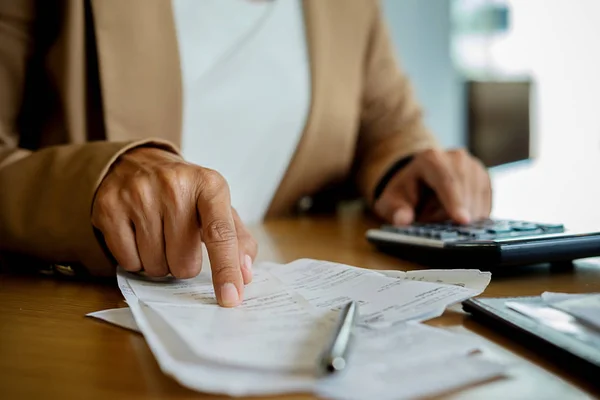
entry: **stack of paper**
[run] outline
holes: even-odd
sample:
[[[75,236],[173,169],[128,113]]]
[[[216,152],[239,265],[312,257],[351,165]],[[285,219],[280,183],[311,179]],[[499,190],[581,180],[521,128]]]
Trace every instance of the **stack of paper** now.
[[[163,371],[185,386],[198,391],[236,396],[307,392],[334,399],[397,399],[431,395],[497,376],[503,373],[503,366],[473,355],[479,345],[466,337],[417,323],[441,315],[448,306],[480,294],[489,282],[491,274],[473,270],[400,272],[396,271],[375,271],[322,261],[303,259],[285,265],[266,263],[255,264],[253,282],[245,288],[244,303],[236,308],[224,309],[216,304],[210,274],[207,269],[196,278],[188,280],[163,279],[154,281],[118,270],[118,281],[135,321],[121,311],[96,313],[92,315],[142,332]],[[348,367],[340,374],[328,378],[316,374],[317,358],[330,339],[338,310],[351,300],[358,301],[360,314]]]

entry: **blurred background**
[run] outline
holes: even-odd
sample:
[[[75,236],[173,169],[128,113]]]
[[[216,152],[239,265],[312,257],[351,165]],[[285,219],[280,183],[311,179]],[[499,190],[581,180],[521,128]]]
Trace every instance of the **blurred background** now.
[[[383,0],[383,7],[402,68],[409,76],[424,110],[427,124],[445,147],[466,147],[490,168],[494,187],[494,216],[566,223],[574,229],[600,229],[600,65],[600,0]]]

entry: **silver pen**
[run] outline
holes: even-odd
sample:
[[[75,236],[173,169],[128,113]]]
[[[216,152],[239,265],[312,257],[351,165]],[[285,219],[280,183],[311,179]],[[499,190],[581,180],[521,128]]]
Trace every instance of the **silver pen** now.
[[[323,353],[320,360],[319,369],[321,373],[329,374],[343,370],[347,364],[348,355],[352,337],[352,332],[358,318],[358,305],[355,301],[351,301],[343,308],[331,342],[327,347]]]

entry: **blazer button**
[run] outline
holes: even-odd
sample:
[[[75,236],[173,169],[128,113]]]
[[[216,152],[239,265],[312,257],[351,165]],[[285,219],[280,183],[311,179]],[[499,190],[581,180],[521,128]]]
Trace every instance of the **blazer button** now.
[[[298,200],[297,205],[297,210],[302,213],[309,212],[313,205],[313,201],[312,197],[308,196],[303,196]]]
[[[75,270],[71,267],[72,266],[55,264],[54,267],[56,271],[65,276],[69,276],[71,277],[76,275],[76,274]]]
[[[43,275],[54,275],[55,271],[54,265],[50,264],[46,265],[45,265],[38,268],[38,273],[42,274]]]

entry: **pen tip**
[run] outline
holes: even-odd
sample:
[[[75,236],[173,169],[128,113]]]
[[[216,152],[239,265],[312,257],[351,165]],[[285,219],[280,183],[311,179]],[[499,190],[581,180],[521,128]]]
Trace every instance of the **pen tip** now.
[[[328,367],[328,372],[333,372],[340,371],[344,369],[346,365],[346,363],[344,359],[340,357],[335,357],[331,362]]]

